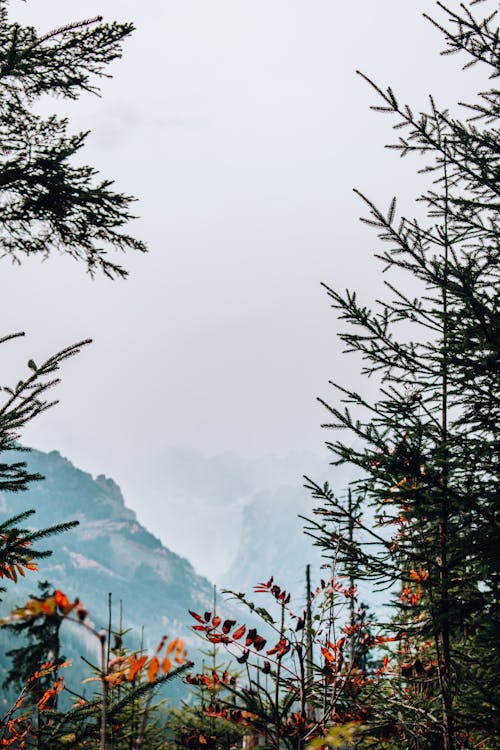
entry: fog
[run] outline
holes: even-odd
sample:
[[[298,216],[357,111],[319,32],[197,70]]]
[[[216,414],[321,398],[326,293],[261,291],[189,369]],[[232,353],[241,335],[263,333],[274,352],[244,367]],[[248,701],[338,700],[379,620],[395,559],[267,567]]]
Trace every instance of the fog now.
[[[92,281],[76,263],[62,257],[12,266],[4,258],[0,278],[4,332],[26,330],[26,339],[1,346],[3,382],[18,381],[29,357],[38,360],[72,342],[91,336],[94,343],[63,368],[58,406],[29,425],[23,441],[43,450],[58,449],[82,469],[111,476],[121,485],[129,505],[152,524],[161,483],[161,455],[176,445],[211,456],[230,451],[247,458],[301,451],[327,458],[321,424],[325,416],[315,397],[336,398],[327,381],[335,379],[372,392],[376,385],[359,381],[357,361],[342,355],[336,336],[338,325],[319,282],[356,289],[369,302],[382,290],[378,264],[373,259],[377,238],[357,220],[364,208],[352,188],[357,187],[383,207],[397,194],[403,214],[412,215],[426,179],[415,174],[418,163],[383,150],[393,136],[390,118],[369,111],[377,96],[355,72],[360,68],[382,86],[391,85],[402,101],[422,110],[431,91],[443,106],[471,97],[478,88],[477,72],[461,73],[458,57],[439,57],[443,39],[421,13],[441,14],[432,1],[368,0],[340,4],[327,0],[191,0],[137,3],[126,0],[46,0],[26,3],[10,2],[11,15],[45,32],[68,22],[102,13],[106,20],[133,20],[137,32],[125,43],[123,59],[112,66],[113,79],[103,81],[101,98],[86,96],[77,102],[43,101],[41,108],[68,116],[73,130],[91,130],[82,158],[138,199],[131,231],[149,243],[148,255],[121,259],[131,273],[127,282]],[[194,516],[192,525],[183,523],[183,552],[197,544],[203,529]],[[290,481],[297,482],[304,470],[298,465]],[[155,459],[155,472],[146,467]]]

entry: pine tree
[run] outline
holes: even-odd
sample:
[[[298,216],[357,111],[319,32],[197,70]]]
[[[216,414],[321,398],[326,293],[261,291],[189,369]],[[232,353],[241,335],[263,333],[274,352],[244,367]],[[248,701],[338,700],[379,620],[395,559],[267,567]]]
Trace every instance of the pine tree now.
[[[99,79],[107,76],[106,67],[121,55],[121,42],[134,30],[132,24],[102,23],[101,17],[78,21],[40,35],[34,28],[9,21],[7,0],[0,0],[0,136],[2,143],[0,158],[0,244],[2,255],[19,264],[26,256],[37,255],[46,258],[58,252],[82,262],[92,277],[98,270],[110,279],[126,277],[126,269],[110,258],[109,251],[146,250],[143,243],[123,231],[130,218],[131,197],[112,190],[112,181],[99,179],[94,168],[73,163],[84,143],[87,133],[69,134],[67,119],[54,116],[43,118],[34,107],[44,95],[76,100],[84,92],[96,93]],[[172,646],[171,656],[180,667],[172,669],[167,655],[160,666],[158,653],[150,659],[129,654],[112,663],[105,635],[98,633],[86,622],[86,612],[76,600],[73,604],[57,589],[52,596],[46,591],[2,621],[2,625],[35,637],[29,647],[11,651],[16,681],[25,683],[19,697],[0,722],[0,744],[19,747],[87,747],[98,742],[103,749],[114,730],[113,721],[142,695],[146,708],[137,733],[115,747],[138,747],[152,737],[152,727],[145,722],[150,713],[152,689],[184,669],[185,655],[179,638]],[[55,673],[57,663],[40,671],[33,662],[57,646],[59,625],[65,617],[79,623],[99,639],[102,659],[96,677],[102,688],[94,700],[86,701],[67,712],[57,710],[57,696],[64,683]],[[0,452],[24,449],[18,444],[24,425],[57,402],[48,397],[49,390],[57,385],[60,365],[87,344],[88,340],[64,348],[39,365],[29,359],[27,375],[14,386],[2,388],[5,396],[0,406]],[[0,577],[13,580],[36,567],[36,561],[51,552],[37,550],[34,545],[46,537],[73,527],[73,523],[59,523],[48,529],[34,530],[23,524],[35,511],[21,512],[0,526]],[[42,476],[28,472],[25,462],[0,462],[0,490],[20,492]],[[0,337],[0,345],[25,334],[17,333]],[[113,695],[123,681],[124,697]],[[30,692],[35,703],[27,708],[26,697]],[[33,722],[32,712],[44,717],[43,721]],[[26,673],[35,666],[35,676]],[[147,678],[139,673],[146,668]]]
[[[26,376],[13,387],[4,386],[5,399],[0,406],[0,454],[5,451],[25,451],[18,442],[23,427],[30,421],[54,405],[57,401],[51,401],[48,396],[48,391],[59,383],[58,373],[60,366],[64,361],[78,353],[82,347],[90,342],[86,340],[65,348],[38,365],[32,360],[28,360]],[[28,509],[0,524],[0,579],[7,579],[16,582],[19,575],[25,576],[26,570],[37,570],[36,561],[51,554],[46,550],[39,551],[34,545],[55,533],[60,533],[73,527],[77,522],[57,523],[49,528],[41,530],[34,529],[23,524],[36,512]],[[0,490],[19,493],[27,489],[30,482],[42,479],[40,475],[28,472],[24,461],[6,463],[0,460]],[[19,333],[0,338],[0,345],[24,335]],[[0,592],[6,589],[0,586]]]
[[[331,522],[337,523],[336,541],[345,565],[358,578],[392,590],[396,609],[393,625],[400,641],[391,684],[384,678],[377,715],[373,707],[372,723],[384,738],[395,734],[410,747],[451,749],[483,743],[492,748],[494,732],[495,671],[494,626],[498,596],[498,575],[495,559],[499,541],[495,521],[499,458],[498,354],[500,339],[498,306],[499,204],[498,92],[492,88],[479,94],[477,102],[464,105],[471,117],[460,121],[430,98],[429,111],[416,116],[408,105],[401,105],[391,88],[384,90],[363,75],[382,101],[372,109],[397,116],[396,128],[405,132],[393,146],[403,156],[416,152],[426,159],[422,170],[432,177],[432,186],[420,199],[427,208],[428,223],[397,216],[395,198],[385,213],[360,192],[370,214],[365,220],[389,246],[378,255],[386,271],[393,272],[398,282],[386,281],[389,297],[372,310],[360,303],[354,291],[343,294],[326,286],[332,305],[348,327],[340,335],[348,351],[360,353],[364,361],[363,375],[380,377],[380,397],[372,402],[351,389],[335,383],[347,407],[323,403],[334,419],[327,427],[347,430],[358,439],[354,447],[338,438],[328,443],[337,463],[349,462],[360,468],[362,478],[350,489],[365,505],[364,515],[350,513],[349,504],[328,486],[308,481],[323,518],[310,524],[326,550],[332,546]],[[500,73],[498,28],[494,27],[495,12],[478,20],[464,4],[456,11],[438,3],[449,19],[450,29],[432,20],[448,43],[443,54],[466,53],[466,67],[481,63],[492,79]],[[411,294],[405,291],[404,274],[409,274]],[[353,523],[359,533],[352,537]]]
[[[91,275],[98,269],[111,278],[126,276],[126,271],[108,257],[108,250],[145,250],[143,243],[124,233],[123,227],[131,218],[130,209],[131,197],[113,191],[111,180],[97,181],[97,171],[89,166],[77,166],[71,162],[84,144],[87,133],[69,134],[67,120],[52,116],[45,119],[33,109],[38,99],[46,95],[75,100],[84,92],[98,93],[95,80],[107,76],[106,66],[121,55],[121,43],[133,30],[132,24],[102,23],[101,17],[75,22],[40,35],[33,27],[9,22],[6,0],[0,1],[0,137],[2,144],[0,159],[0,189],[2,197],[0,216],[0,245],[2,252],[18,262],[26,255],[38,254],[46,258],[56,250],[83,261]]]
[[[84,144],[87,133],[69,134],[67,120],[55,117],[44,118],[34,109],[38,100],[46,95],[75,100],[84,92],[98,93],[96,82],[107,75],[106,66],[121,55],[121,43],[133,30],[132,24],[102,23],[102,17],[78,21],[40,35],[35,28],[9,21],[7,0],[0,0],[0,137],[2,144],[0,159],[0,246],[2,255],[20,263],[24,257],[37,254],[45,258],[57,251],[82,261],[91,275],[100,269],[108,278],[125,277],[127,271],[108,257],[109,250],[145,250],[144,244],[123,232],[124,226],[130,219],[130,197],[113,191],[111,180],[98,180],[95,168],[75,165],[72,160]],[[14,387],[2,387],[6,397],[0,407],[0,451],[22,450],[18,442],[23,426],[56,403],[46,396],[59,381],[57,375],[61,363],[78,352],[87,340],[64,348],[39,365],[29,359],[27,374]],[[12,518],[0,528],[0,577],[15,579],[44,554],[33,548],[33,544],[48,535],[70,528],[72,524],[57,524],[49,530],[38,531],[18,526],[32,514],[32,510]],[[6,464],[0,460],[0,491],[24,491],[30,482],[42,477],[28,473],[24,461]],[[16,333],[0,336],[0,345],[25,334]]]
[[[51,613],[47,613],[41,618],[34,620],[29,619],[6,624],[4,627],[17,636],[25,636],[27,642],[6,652],[6,656],[11,659],[11,664],[3,684],[4,688],[13,687],[19,691],[28,683],[31,702],[35,704],[39,701],[53,678],[52,674],[31,683],[29,681],[43,663],[52,662],[56,667],[66,660],[60,653],[60,627],[62,621],[60,617]],[[32,597],[42,601],[55,594],[53,588],[48,581],[38,581],[39,597]]]

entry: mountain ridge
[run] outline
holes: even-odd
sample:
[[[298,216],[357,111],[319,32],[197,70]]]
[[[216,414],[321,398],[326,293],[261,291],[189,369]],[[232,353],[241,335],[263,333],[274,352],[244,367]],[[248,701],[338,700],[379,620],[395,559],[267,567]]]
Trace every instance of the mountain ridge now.
[[[122,609],[125,628],[131,629],[126,642],[129,648],[137,648],[142,639],[146,648],[154,648],[162,636],[181,637],[194,652],[198,645],[190,625],[189,609],[204,611],[210,607],[213,595],[213,585],[205,578],[197,574],[190,562],[162,545],[160,539],[139,523],[135,512],[126,506],[122,493],[116,482],[102,474],[95,478],[75,466],[57,451],[46,453],[34,449],[24,453],[3,453],[3,461],[25,460],[30,471],[44,476],[44,480],[32,482],[25,493],[0,493],[0,522],[28,509],[35,508],[36,514],[28,519],[29,526],[41,529],[63,522],[77,520],[78,526],[61,534],[53,535],[37,545],[38,549],[52,549],[52,556],[39,560],[39,573],[29,573],[15,585],[10,582],[0,607],[3,615],[15,606],[23,604],[30,595],[36,594],[37,580],[49,580],[54,587],[63,590],[70,599],[79,598],[88,609],[90,618],[98,628],[107,627],[109,602],[108,593],[112,592],[115,614],[113,626],[118,627],[117,609]],[[10,647],[16,647],[17,640],[10,635]]]

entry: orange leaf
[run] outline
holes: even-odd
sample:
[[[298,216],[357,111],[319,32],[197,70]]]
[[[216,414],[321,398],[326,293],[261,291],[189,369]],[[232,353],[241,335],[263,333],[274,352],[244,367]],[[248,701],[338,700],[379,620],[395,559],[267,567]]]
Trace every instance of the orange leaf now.
[[[157,676],[160,667],[158,658],[156,656],[152,658],[150,663],[148,667],[148,679],[150,683],[154,682]]]
[[[69,604],[69,600],[67,596],[60,590],[56,590],[54,593],[54,598],[57,605],[62,609],[66,608]]]
[[[168,656],[165,656],[162,663],[162,670],[163,674],[168,674],[168,673],[172,667],[172,663]]]
[[[37,706],[40,711],[42,710],[49,701],[49,700],[55,696],[55,690],[53,689],[47,689],[41,699],[38,702]]]
[[[166,652],[168,654],[172,653],[175,649],[177,646],[178,640],[176,637],[168,646]]]
[[[429,577],[429,572],[420,566],[418,571],[411,569],[409,576],[412,581],[421,582],[425,582]]]
[[[64,615],[68,614],[77,606],[77,602],[71,603],[66,595],[60,590],[56,590],[54,593],[54,599],[56,604]]]
[[[233,632],[232,637],[235,640],[237,640],[243,636],[246,630],[246,625],[243,624],[243,625]]]
[[[136,677],[141,668],[143,667],[147,660],[147,656],[141,656],[134,661],[131,666],[128,673],[127,678],[129,681],[133,681]]]
[[[335,656],[327,649],[323,647],[321,649],[322,654],[324,658],[331,662],[335,661]]]
[[[177,644],[176,649],[179,653],[183,650],[184,646],[184,641],[180,638],[177,639]]]

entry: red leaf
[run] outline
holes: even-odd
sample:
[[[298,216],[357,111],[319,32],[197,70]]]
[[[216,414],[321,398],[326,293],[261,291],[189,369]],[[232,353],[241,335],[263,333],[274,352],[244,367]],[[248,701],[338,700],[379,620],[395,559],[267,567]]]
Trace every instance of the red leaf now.
[[[200,623],[203,623],[203,618],[199,615],[193,611],[189,610],[188,609],[189,614]]]
[[[276,654],[276,658],[279,659],[283,656],[289,651],[291,646],[289,642],[286,638],[282,638],[274,647],[267,651],[267,655],[271,655]]]
[[[218,643],[229,644],[232,640],[227,636],[215,633],[208,633],[207,636],[208,640],[213,643]]]
[[[246,647],[252,645],[254,641],[257,636],[257,633],[256,628],[252,628],[248,631],[245,643]]]
[[[243,624],[242,626],[233,632],[232,637],[235,640],[237,640],[243,636],[246,630],[246,625]]]
[[[232,628],[236,624],[235,620],[226,619],[223,624],[222,627],[222,631],[224,634],[228,634]]]
[[[213,617],[212,622],[213,627],[217,628],[220,624],[222,621],[220,617],[216,616]]]
[[[272,655],[277,653],[282,650],[285,646],[287,642],[286,639],[283,638],[273,647],[266,652],[268,655]]]

